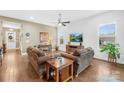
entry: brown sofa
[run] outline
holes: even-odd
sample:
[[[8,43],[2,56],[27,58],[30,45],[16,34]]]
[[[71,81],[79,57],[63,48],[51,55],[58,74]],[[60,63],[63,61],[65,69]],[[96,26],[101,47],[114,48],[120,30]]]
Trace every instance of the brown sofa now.
[[[45,70],[45,64],[46,60],[47,60],[51,57],[47,56],[45,56],[44,52],[39,51],[37,48],[28,47],[27,50],[28,57],[29,61],[36,72],[39,76],[42,76],[42,74]]]

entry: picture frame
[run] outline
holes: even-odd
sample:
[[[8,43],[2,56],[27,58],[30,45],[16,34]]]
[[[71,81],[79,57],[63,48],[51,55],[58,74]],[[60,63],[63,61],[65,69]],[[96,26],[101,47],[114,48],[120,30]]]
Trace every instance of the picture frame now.
[[[49,40],[49,33],[47,32],[40,32],[40,42],[44,43],[42,42],[48,42]]]
[[[62,35],[60,38],[60,44],[64,44],[64,39]]]

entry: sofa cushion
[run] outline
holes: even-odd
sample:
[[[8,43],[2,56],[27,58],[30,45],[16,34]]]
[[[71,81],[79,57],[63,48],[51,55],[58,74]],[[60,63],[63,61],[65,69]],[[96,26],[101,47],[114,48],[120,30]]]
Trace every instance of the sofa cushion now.
[[[88,51],[85,49],[76,49],[73,54],[75,56],[79,56],[83,53],[86,53]]]
[[[77,60],[77,57],[70,54],[65,53],[61,53],[61,56],[74,60]]]
[[[81,56],[86,55],[87,54],[87,50],[85,49],[84,48],[81,52]]]
[[[48,56],[42,56],[44,57],[39,57],[38,60],[38,64],[42,64],[51,58]]]
[[[86,47],[88,48],[84,48],[88,51],[92,50],[92,48],[90,47]]]
[[[77,49],[77,51],[76,49],[73,53],[74,56],[80,56],[81,52],[81,51]]]
[[[39,57],[45,56],[45,53],[42,51],[40,51]]]
[[[31,50],[32,51],[33,48],[30,46],[27,48],[27,52],[28,54]]]
[[[44,55],[46,54],[42,51],[39,51],[39,49],[35,48],[33,48],[32,51],[36,53],[38,57],[46,56]]]

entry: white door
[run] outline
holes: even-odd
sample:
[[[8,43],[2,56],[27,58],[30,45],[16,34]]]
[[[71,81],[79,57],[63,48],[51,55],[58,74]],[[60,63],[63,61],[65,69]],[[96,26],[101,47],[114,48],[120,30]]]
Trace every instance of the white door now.
[[[16,32],[11,32],[7,31],[6,34],[6,39],[7,49],[12,49],[16,48]]]

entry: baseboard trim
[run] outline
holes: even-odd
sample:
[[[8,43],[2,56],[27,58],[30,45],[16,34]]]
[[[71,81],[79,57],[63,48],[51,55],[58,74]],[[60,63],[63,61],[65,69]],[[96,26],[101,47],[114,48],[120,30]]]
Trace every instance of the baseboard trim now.
[[[101,58],[96,58],[94,57],[93,59],[101,61],[108,62],[108,60],[100,59]]]
[[[115,62],[109,62],[106,60],[98,58],[94,58],[92,59],[98,60],[104,62],[113,63]],[[123,65],[124,67],[124,64],[123,64],[116,62],[116,64],[121,65]]]

